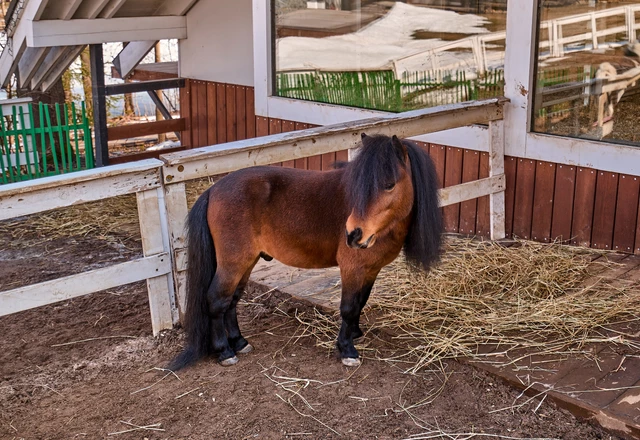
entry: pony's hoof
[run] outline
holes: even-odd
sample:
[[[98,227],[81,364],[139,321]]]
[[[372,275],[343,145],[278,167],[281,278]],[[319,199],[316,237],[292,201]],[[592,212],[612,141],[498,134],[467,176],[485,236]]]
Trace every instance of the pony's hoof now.
[[[359,358],[342,358],[341,360],[343,365],[344,365],[348,367],[356,367],[362,364]]]
[[[247,344],[246,346],[236,352],[236,354],[247,354],[253,351],[254,348],[253,347],[251,344]]]
[[[232,366],[238,363],[239,359],[235,356],[219,361],[220,365],[225,367]]]

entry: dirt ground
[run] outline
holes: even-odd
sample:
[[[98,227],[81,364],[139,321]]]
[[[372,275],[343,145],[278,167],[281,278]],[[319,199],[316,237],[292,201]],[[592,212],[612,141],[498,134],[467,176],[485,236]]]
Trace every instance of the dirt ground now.
[[[161,369],[182,347],[183,331],[167,331],[156,338],[152,336],[144,282],[0,318],[0,438],[5,439],[253,439],[279,439],[360,438],[364,439],[441,438],[554,438],[582,440],[615,438],[548,403],[533,400],[517,409],[513,402],[523,402],[518,392],[464,363],[451,362],[413,376],[402,372],[406,365],[365,358],[362,366],[352,370],[341,365],[332,351],[316,346],[316,340],[306,335],[295,315],[312,312],[307,305],[294,302],[287,295],[251,286],[239,308],[241,328],[257,350],[242,357],[238,365],[225,369],[209,359],[176,374]],[[36,282],[131,258],[138,252],[117,241],[89,237],[74,237],[45,242],[32,242],[30,247],[7,246],[11,237],[0,232],[0,291],[22,284]],[[367,333],[365,352],[394,353],[393,337],[375,330]]]

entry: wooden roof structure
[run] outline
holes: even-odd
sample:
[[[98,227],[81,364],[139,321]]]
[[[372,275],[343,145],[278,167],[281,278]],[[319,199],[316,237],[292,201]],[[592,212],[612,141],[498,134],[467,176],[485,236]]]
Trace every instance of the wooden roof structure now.
[[[185,15],[198,0],[23,0],[11,3],[6,21],[7,43],[0,57],[0,85],[6,86],[15,72],[18,79],[18,88],[47,91],[57,80],[87,45],[114,42],[130,42],[113,62],[122,77],[126,77],[153,47],[159,39],[183,39],[187,37]]]

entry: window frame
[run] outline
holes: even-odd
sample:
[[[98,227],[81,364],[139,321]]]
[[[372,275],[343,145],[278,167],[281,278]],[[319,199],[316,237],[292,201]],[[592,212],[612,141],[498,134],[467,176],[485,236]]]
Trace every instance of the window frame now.
[[[538,27],[538,14],[543,0],[527,2],[520,0],[507,0],[505,71],[505,96],[511,100],[505,107],[505,153],[509,156],[552,162],[640,176],[640,148],[603,141],[588,140],[557,135],[533,132],[531,126],[534,102],[534,88],[537,57]],[[273,96],[273,32],[270,0],[253,0],[254,85],[255,89],[255,115],[318,125],[333,124],[389,114],[384,112]],[[489,138],[487,127],[473,126],[455,129],[413,138],[422,141],[478,151],[488,151]]]

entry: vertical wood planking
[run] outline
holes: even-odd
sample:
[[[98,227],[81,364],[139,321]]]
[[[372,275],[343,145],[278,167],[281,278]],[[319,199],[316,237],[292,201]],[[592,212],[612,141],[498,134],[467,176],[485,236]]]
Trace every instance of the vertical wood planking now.
[[[459,232],[463,234],[476,234],[477,199],[473,199],[471,200],[465,201],[460,204],[460,211]],[[464,150],[463,155],[462,183],[470,182],[478,179],[479,173],[479,165],[480,155],[478,151],[468,150]]]
[[[532,239],[538,241],[549,243],[551,236],[551,228],[554,199],[554,188],[555,182],[556,164],[542,161],[538,161],[536,166],[535,185],[533,204],[531,235]]]
[[[269,133],[269,119],[261,116],[256,116],[255,118],[256,124],[255,122],[256,130],[256,137],[267,136]]]
[[[300,169],[309,169],[308,164],[308,158],[303,158],[299,159],[294,160],[294,167]],[[295,130],[303,130],[308,128],[308,124],[305,123],[295,122]]]
[[[429,150],[429,154],[433,162],[435,167],[439,185],[440,189],[444,187],[445,164],[446,154],[445,146],[436,144],[430,144]]]
[[[192,142],[191,147],[194,148],[200,147],[199,140],[199,129],[198,106],[198,82],[191,79],[191,98],[190,102],[191,128],[191,138]]]
[[[513,236],[513,222],[515,198],[515,193],[517,174],[517,159],[513,157],[505,157],[505,175],[506,179],[505,200],[505,228],[507,237]]]
[[[336,162],[347,162],[348,160],[348,150],[342,150],[336,152]]]
[[[489,200],[489,196],[484,196],[477,199],[476,230],[476,236],[489,237],[490,233],[490,219]],[[489,154],[485,152],[480,153],[479,168],[479,172],[478,179],[489,177]]]
[[[237,140],[236,131],[237,131],[236,98],[236,85],[225,84],[225,91],[226,95],[225,99],[226,103],[226,141],[231,142]]]
[[[536,162],[529,159],[517,158],[517,177],[515,191],[513,222],[513,234],[521,238],[529,239],[531,234],[533,203],[535,180]]]
[[[295,129],[295,122],[291,121],[283,120],[282,123],[282,132],[287,132],[294,131]],[[282,162],[282,167],[293,168],[295,167],[295,160],[291,160],[287,161]]]
[[[640,181],[637,176],[633,176],[621,174],[619,177],[618,190],[618,194],[616,206],[613,242],[613,250],[632,253],[634,250],[635,226],[637,222],[638,210],[638,202],[640,190]]]
[[[227,142],[227,138],[226,129],[227,125],[226,118],[226,94],[225,85],[221,83],[216,83],[216,112],[215,116],[217,125],[217,143],[223,143]]]
[[[216,92],[216,87],[215,83],[208,82],[206,85],[207,87],[207,114],[206,112],[207,120],[207,145],[212,145],[217,144],[217,126],[216,107],[217,103]]]
[[[446,150],[445,169],[444,178],[444,187],[447,187],[460,184],[462,180],[463,150],[459,148],[451,147],[447,147]],[[444,207],[443,212],[444,227],[446,232],[459,232],[459,223],[460,203]]]
[[[192,138],[191,104],[191,79],[185,79],[185,86],[179,90],[180,96],[180,116],[185,119],[185,129],[181,133],[181,145],[187,148],[192,148],[193,145]]]
[[[571,238],[571,231],[576,173],[576,167],[563,164],[558,164],[556,170],[553,211],[552,210],[551,240],[559,240],[563,242],[569,242]]]
[[[277,134],[282,132],[282,120],[274,118],[269,118],[269,130],[268,134],[270,135],[273,134]],[[282,162],[277,162],[270,165],[277,166],[282,166]]]
[[[594,202],[595,196],[596,174],[595,170],[589,168],[577,167],[573,214],[571,237],[572,235],[571,243],[583,246],[590,246],[593,217]]]
[[[612,249],[615,213],[618,184],[618,173],[614,173],[602,171],[598,171],[596,181],[596,190],[592,231],[592,247],[600,249],[604,249],[608,250]]]
[[[247,139],[246,126],[247,117],[246,116],[247,111],[246,100],[246,91],[247,87],[241,86],[237,86],[235,91],[236,95],[236,101],[235,105],[236,115],[235,114],[236,122],[236,140],[242,140]]]
[[[207,107],[207,84],[201,81],[197,81],[197,102],[198,135],[198,146],[206,146],[208,143],[208,139],[207,132],[208,128]]]
[[[246,104],[246,139],[256,138],[256,131],[255,104],[254,87],[248,87],[245,94]]]

